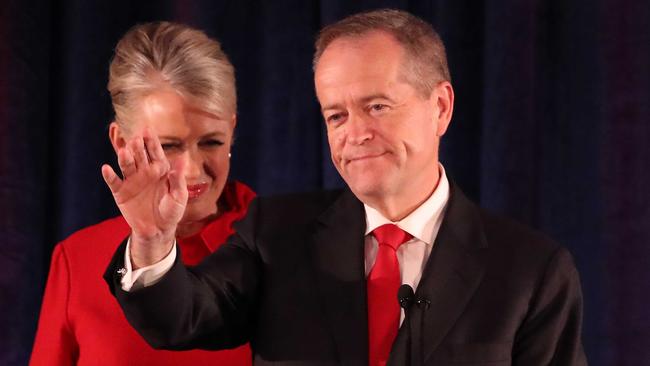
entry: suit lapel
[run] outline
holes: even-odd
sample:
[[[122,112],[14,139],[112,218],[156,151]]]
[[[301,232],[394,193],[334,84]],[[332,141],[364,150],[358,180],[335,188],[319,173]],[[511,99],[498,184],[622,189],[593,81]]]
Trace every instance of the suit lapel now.
[[[487,244],[477,209],[463,194],[457,186],[450,182],[451,194],[442,225],[436,238],[434,247],[423,272],[422,278],[416,292],[416,297],[430,300],[430,306],[423,310],[415,306],[409,308],[409,316],[413,316],[412,328],[423,326],[422,333],[424,358],[425,362],[434,352],[463,311],[482,279],[485,268],[484,256]]]
[[[316,281],[327,322],[337,347],[342,365],[367,365],[367,312],[364,261],[364,239],[365,223],[363,205],[347,188],[330,208],[321,215],[314,229],[312,252]],[[482,279],[485,268],[484,255],[487,244],[477,208],[464,195],[454,183],[450,182],[451,193],[445,216],[416,292],[416,297],[430,300],[430,307],[417,315],[419,308],[413,306],[409,311],[413,327],[423,326],[423,340],[425,362],[434,352],[463,311]],[[391,355],[391,360],[403,359],[406,348],[406,327],[401,327]]]
[[[326,319],[339,353],[341,365],[367,365],[367,327],[366,290],[364,266],[364,241],[365,219],[363,205],[347,188],[330,208],[321,215],[314,229],[312,253],[317,287],[320,293]]]

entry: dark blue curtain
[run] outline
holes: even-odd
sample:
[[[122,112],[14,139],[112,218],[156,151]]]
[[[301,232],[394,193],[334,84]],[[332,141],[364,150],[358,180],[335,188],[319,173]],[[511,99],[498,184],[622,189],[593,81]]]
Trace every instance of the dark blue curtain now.
[[[313,88],[311,61],[315,32],[324,25],[360,10],[384,7],[404,8],[435,24],[446,43],[457,97],[454,119],[442,147],[442,160],[450,174],[479,204],[543,230],[568,247],[574,255],[582,277],[585,300],[584,342],[591,365],[650,365],[650,188],[650,4],[645,0],[353,1],[207,1],[89,1],[81,0],[35,1],[4,0],[0,6],[0,265],[0,365],[22,365],[28,361],[51,251],[56,242],[78,229],[118,213],[98,170],[103,162],[114,162],[106,128],[112,116],[106,85],[108,64],[115,42],[133,24],[154,20],[174,20],[190,24],[221,40],[238,72],[239,116],[232,174],[263,194],[334,187],[343,184],[329,162],[329,152]]]

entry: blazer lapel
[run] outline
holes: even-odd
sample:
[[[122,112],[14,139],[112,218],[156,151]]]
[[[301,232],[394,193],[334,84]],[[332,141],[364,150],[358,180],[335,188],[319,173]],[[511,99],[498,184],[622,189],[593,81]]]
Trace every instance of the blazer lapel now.
[[[341,365],[367,365],[367,327],[366,290],[364,266],[364,241],[365,219],[363,205],[347,188],[332,206],[320,216],[315,228],[313,236],[312,259],[314,266],[317,287],[320,293],[326,319],[339,353]]]
[[[451,194],[442,225],[436,238],[434,247],[423,272],[422,278],[416,292],[416,298],[430,300],[430,307],[422,309],[414,305],[409,310],[412,328],[423,326],[421,335],[419,331],[415,332],[421,336],[425,363],[434,352],[463,311],[482,279],[485,268],[484,255],[487,244],[477,208],[467,199],[456,185],[451,182]],[[395,347],[405,350],[404,346],[397,346],[398,342],[406,339],[406,327],[401,327]]]

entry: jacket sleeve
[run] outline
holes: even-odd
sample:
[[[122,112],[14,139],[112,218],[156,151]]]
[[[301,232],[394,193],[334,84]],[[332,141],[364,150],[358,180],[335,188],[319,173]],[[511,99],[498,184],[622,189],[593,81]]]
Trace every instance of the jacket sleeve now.
[[[538,285],[527,315],[517,333],[513,353],[513,365],[525,365],[529,366],[540,365],[577,366],[588,365],[581,341],[582,311],[583,302],[579,277],[570,254],[565,248],[559,248],[549,261],[545,272]]]
[[[247,217],[238,224],[238,233],[230,237],[226,243],[195,267],[187,267],[183,265],[180,251],[177,245],[177,257],[172,267],[156,284],[127,293],[121,289],[121,270],[124,266],[125,242],[120,246],[105,273],[104,277],[122,309],[128,321],[151,346],[157,349],[183,350],[195,348],[212,349],[232,348],[249,341],[252,326],[253,312],[256,306],[257,291],[261,261],[257,252],[254,233],[256,210],[254,201],[249,209]]]
[[[54,250],[44,296],[36,335],[29,365],[74,365],[78,356],[78,345],[68,320],[68,310],[70,275],[68,262],[63,245],[59,244]]]

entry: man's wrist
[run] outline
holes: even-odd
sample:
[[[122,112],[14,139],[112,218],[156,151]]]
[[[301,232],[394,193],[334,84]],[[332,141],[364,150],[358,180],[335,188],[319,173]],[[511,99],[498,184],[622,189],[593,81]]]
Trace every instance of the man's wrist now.
[[[175,240],[174,236],[154,239],[144,239],[133,233],[132,233],[131,238],[130,253],[131,263],[133,270],[140,268],[149,266],[158,263],[168,256],[174,246]]]
[[[134,269],[132,264],[133,262],[130,255],[131,238],[129,238],[126,246],[126,250],[124,254],[124,267],[122,270],[121,286],[124,291],[129,292],[153,285],[160,281],[163,277],[172,267],[176,259],[175,242],[169,254],[160,261],[151,265]]]

